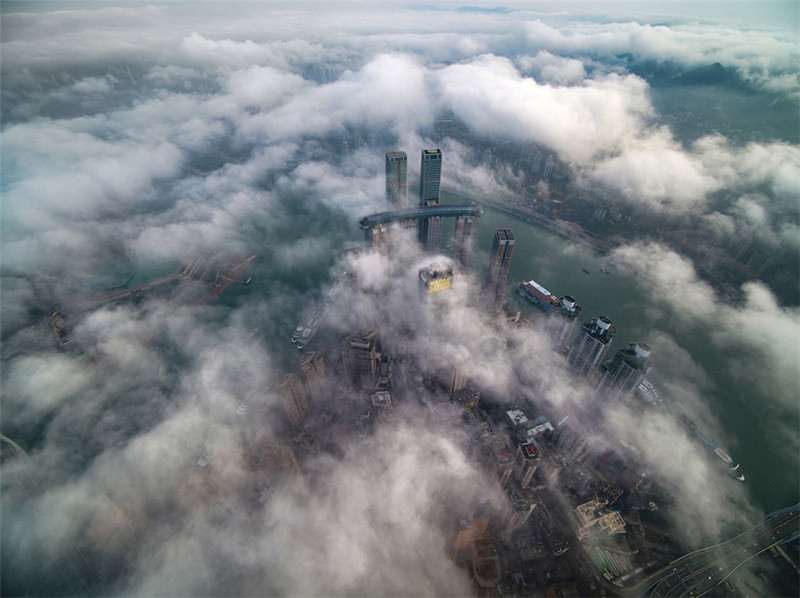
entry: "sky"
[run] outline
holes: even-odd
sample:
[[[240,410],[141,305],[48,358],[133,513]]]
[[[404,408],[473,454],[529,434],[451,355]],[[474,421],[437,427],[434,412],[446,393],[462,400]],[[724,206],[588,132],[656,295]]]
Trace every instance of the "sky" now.
[[[558,158],[575,189],[601,193],[614,208],[649,225],[614,249],[614,261],[649,273],[652,301],[674,301],[675,327],[658,337],[662,368],[674,372],[692,412],[725,437],[702,397],[712,383],[679,342],[680,330],[701,330],[714,345],[742,347],[738,374],[760,388],[765,413],[786,445],[788,467],[797,469],[798,308],[795,296],[756,276],[742,283],[737,302],[724,302],[703,274],[699,256],[660,234],[661,223],[693,218],[724,243],[744,239],[793,264],[800,248],[800,153],[796,112],[800,93],[796,4],[649,4],[505,5],[415,4],[273,5],[194,3],[4,3],[1,11],[2,293],[2,432],[24,445],[32,464],[2,472],[2,561],[6,591],[39,594],[464,594],[468,581],[448,557],[448,512],[484,502],[503,508],[500,490],[468,456],[458,423],[401,408],[366,437],[331,436],[337,450],[304,460],[304,478],[283,485],[263,504],[251,498],[263,484],[232,447],[243,433],[267,442],[283,432],[275,390],[279,377],[295,367],[296,356],[286,339],[306,307],[347,266],[340,251],[360,240],[357,218],[385,208],[382,152],[400,147],[410,153],[409,189],[418,177],[416,151],[442,141],[444,188],[469,196],[510,197],[523,177],[515,168],[475,166],[463,141],[432,138],[437,119],[454,119],[479,141],[539,147]],[[390,260],[364,255],[357,265],[370,287],[387,291],[386,324],[417,359],[446,366],[470,365],[475,382],[524,404],[567,413],[587,396],[538,329],[513,331],[506,340],[472,298],[483,272],[464,279],[436,314],[418,310],[414,276],[429,259],[409,245]],[[671,441],[686,436],[671,415],[647,416],[614,408],[586,427],[598,449],[618,438],[635,447],[673,503],[670,516],[675,535],[689,547],[719,540],[727,524],[760,513],[744,488],[727,482],[694,446]],[[71,334],[79,351],[55,348],[45,320],[55,306],[72,312],[94,294],[136,277],[158,276],[193,258],[216,255],[256,256],[251,287],[235,287],[216,304],[195,308],[160,299],[100,308],[80,318]],[[701,93],[688,82],[712,74],[712,99],[700,124],[680,126],[676,96]],[[226,490],[197,501],[191,487],[197,456],[212,454],[213,477]],[[354,325],[351,295],[342,295],[331,308],[329,333],[345,333]],[[321,409],[342,409],[342,399],[330,396]],[[797,271],[789,268],[789,286],[797,287]],[[246,403],[247,422],[234,413]],[[107,521],[114,534],[96,532]]]

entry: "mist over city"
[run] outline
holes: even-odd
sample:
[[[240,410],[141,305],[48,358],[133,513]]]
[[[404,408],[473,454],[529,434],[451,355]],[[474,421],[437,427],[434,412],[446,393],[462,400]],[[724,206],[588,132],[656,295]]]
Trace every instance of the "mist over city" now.
[[[246,596],[581,596],[797,595],[800,458],[800,147],[798,7],[792,3],[639,4],[275,3],[6,2],[1,6],[0,89],[2,201],[0,283],[0,591],[8,596]]]

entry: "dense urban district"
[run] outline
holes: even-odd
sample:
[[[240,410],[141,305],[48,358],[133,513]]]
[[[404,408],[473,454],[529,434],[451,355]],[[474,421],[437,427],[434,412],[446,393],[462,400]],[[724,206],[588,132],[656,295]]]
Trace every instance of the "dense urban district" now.
[[[283,412],[278,442],[249,433],[217,453],[200,455],[180,488],[185,505],[214,504],[229,488],[225,464],[242,461],[254,473],[255,487],[245,489],[261,504],[269,502],[277,487],[303,475],[303,463],[313,455],[341,452],[344,438],[367,437],[380,422],[421,412],[462,443],[466,454],[495,480],[505,499],[471,501],[448,514],[449,555],[468,577],[477,596],[693,596],[734,594],[735,570],[756,555],[768,551],[775,559],[793,560],[780,545],[798,537],[798,506],[771,514],[749,531],[732,526],[726,543],[689,552],[670,532],[668,512],[672,506],[636,448],[608,438],[599,444],[586,432],[593,413],[619,403],[635,411],[668,410],[685,429],[685,438],[729,476],[728,483],[745,480],[736,460],[692,420],[675,410],[647,377],[653,366],[653,352],[645,341],[612,350],[617,328],[604,314],[583,314],[575,296],[556,295],[532,279],[509,286],[507,276],[517,243],[512,229],[496,230],[485,277],[477,266],[471,280],[484,280],[474,291],[467,283],[472,230],[481,220],[480,204],[440,205],[442,153],[438,148],[421,150],[419,201],[409,208],[407,153],[399,151],[386,153],[386,211],[361,218],[366,244],[345,251],[345,268],[285,340],[299,355],[297,370],[283,375],[276,389]],[[588,399],[568,411],[559,412],[546,402],[516,401],[472,378],[471,366],[422,362],[407,345],[415,342],[388,312],[391,300],[366,271],[376,259],[386,263],[413,246],[431,259],[415,273],[412,294],[419,310],[441,315],[460,301],[485,311],[489,337],[499,338],[512,353],[518,329],[534,328],[548,339],[574,383],[584,389]],[[77,320],[101,306],[131,301],[156,293],[182,303],[201,305],[216,300],[231,284],[248,285],[249,259],[198,259],[164,276],[135,287],[125,286],[99,295],[67,310],[55,307],[48,320],[51,331],[64,351],[78,351],[69,333]],[[92,550],[100,550],[120,535],[128,520],[147,517],[112,504],[91,522]],[[92,562],[74,555],[59,565],[72,593],[90,590],[95,573],[72,562]],[[602,248],[602,239],[551,217],[547,222],[562,234]],[[530,151],[521,157],[547,178],[556,166],[553,157]],[[21,447],[3,437],[3,462],[25,458]],[[353,328],[342,334],[338,305],[347,304]],[[537,220],[524,204],[502,207],[524,220]],[[517,374],[522,383],[541,384],[525,365]],[[453,219],[453,240],[442,239],[446,219]],[[236,417],[247,418],[250,405],[240,404]],[[521,304],[535,305],[535,311],[520,310]],[[616,216],[596,211],[596,218]]]

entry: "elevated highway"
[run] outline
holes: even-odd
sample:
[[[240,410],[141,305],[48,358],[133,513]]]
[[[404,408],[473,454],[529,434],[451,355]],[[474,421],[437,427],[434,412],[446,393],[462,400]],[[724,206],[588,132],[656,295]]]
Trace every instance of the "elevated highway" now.
[[[703,596],[728,579],[731,574],[742,565],[757,555],[776,545],[790,541],[800,536],[800,504],[771,514],[755,526],[732,539],[720,544],[703,548],[683,556],[633,586],[623,590],[623,595],[630,597],[646,596],[652,598],[675,597],[698,597]]]

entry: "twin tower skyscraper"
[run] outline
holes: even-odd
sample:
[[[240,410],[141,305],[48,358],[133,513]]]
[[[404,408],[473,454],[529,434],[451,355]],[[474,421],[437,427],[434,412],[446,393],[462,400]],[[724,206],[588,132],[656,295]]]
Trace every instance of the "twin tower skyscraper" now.
[[[438,149],[424,149],[421,153],[419,200],[419,207],[432,207],[439,205],[442,165],[442,152]],[[408,162],[407,153],[400,151],[386,153],[386,196],[391,205],[400,209],[408,207],[407,168]],[[427,248],[440,247],[442,234],[442,217],[430,217],[420,220],[418,232],[420,242]]]
[[[386,198],[392,206],[400,209],[408,207],[408,187],[407,183],[408,161],[407,153],[400,151],[386,152]],[[438,205],[439,201],[442,166],[442,152],[438,149],[426,149],[421,152],[419,203],[421,207]]]

